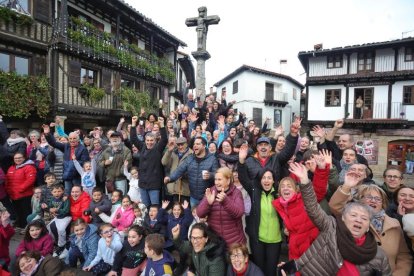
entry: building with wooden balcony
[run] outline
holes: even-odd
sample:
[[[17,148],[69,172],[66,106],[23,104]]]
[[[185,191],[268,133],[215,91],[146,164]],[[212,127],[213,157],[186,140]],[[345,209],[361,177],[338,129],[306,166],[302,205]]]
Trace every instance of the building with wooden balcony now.
[[[301,83],[289,76],[254,67],[246,65],[243,65],[219,81],[214,84],[220,96],[222,91],[226,91],[226,98],[227,102],[236,101],[234,108],[238,111],[246,113],[247,118],[255,120],[256,124],[261,126],[265,121],[267,117],[270,119],[269,129],[281,125],[287,127],[290,125],[294,116],[299,116],[300,110],[300,102],[301,92],[304,87]]]
[[[414,38],[410,37],[396,40],[340,47],[330,49],[316,48],[312,51],[299,52],[298,57],[306,72],[306,82],[305,86],[306,98],[305,105],[306,123],[310,126],[318,124],[331,127],[337,118],[345,118],[345,127],[340,133],[350,133],[354,135],[357,150],[367,158],[375,173],[381,175],[383,170],[390,165],[397,165],[404,171],[406,149],[414,146]],[[359,97],[362,103],[356,104]]]
[[[22,24],[16,20],[0,18],[0,51],[1,69],[4,73],[13,71],[20,75],[47,75],[50,86],[50,109],[47,115],[48,120],[57,115],[69,118],[67,124],[69,129],[74,128],[91,129],[94,125],[113,126],[121,116],[132,115],[124,110],[126,100],[122,93],[123,89],[132,89],[138,92],[147,91],[154,103],[161,99],[166,103],[173,99],[181,100],[179,93],[183,82],[190,83],[190,87],[194,87],[194,69],[191,63],[179,60],[177,49],[188,45],[121,0],[62,0],[58,1],[38,0],[19,0],[17,1],[3,1],[0,9],[30,18],[30,23]],[[38,126],[42,120],[32,115],[29,120],[19,120],[12,118],[14,125],[7,125],[11,127],[33,128]],[[7,60],[8,64],[4,65],[3,60]]]

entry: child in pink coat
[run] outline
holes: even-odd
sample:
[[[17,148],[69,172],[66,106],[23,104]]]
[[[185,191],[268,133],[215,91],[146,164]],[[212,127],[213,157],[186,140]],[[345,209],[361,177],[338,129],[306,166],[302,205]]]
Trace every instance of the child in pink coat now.
[[[28,224],[26,228],[24,239],[21,241],[16,250],[16,257],[23,253],[27,251],[39,251],[42,257],[53,253],[54,242],[52,237],[49,233],[44,222],[41,220],[35,220]]]
[[[134,211],[134,210],[131,205],[131,200],[129,196],[125,195],[122,199],[121,206],[116,210],[112,223],[113,226],[117,228],[117,229],[121,235],[121,237],[124,237],[128,230],[128,229],[132,224],[135,218]]]

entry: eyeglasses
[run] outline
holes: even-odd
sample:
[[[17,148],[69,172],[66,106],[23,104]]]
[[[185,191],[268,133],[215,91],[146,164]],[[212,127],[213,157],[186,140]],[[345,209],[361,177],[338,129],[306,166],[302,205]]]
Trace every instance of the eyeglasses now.
[[[402,177],[401,176],[393,175],[386,175],[385,177],[389,179],[402,179]]]
[[[235,260],[237,257],[237,259],[241,259],[245,257],[244,256],[243,254],[231,254],[230,257],[231,260]]]
[[[382,202],[382,198],[377,196],[376,196],[366,195],[368,196],[363,196],[362,198],[368,201]]]
[[[190,239],[191,237],[191,241],[199,242],[200,241],[204,238],[203,236],[197,237],[191,236]]]
[[[100,233],[103,235],[106,235],[107,234],[115,232],[114,231],[114,229],[109,229],[111,230],[107,230]]]

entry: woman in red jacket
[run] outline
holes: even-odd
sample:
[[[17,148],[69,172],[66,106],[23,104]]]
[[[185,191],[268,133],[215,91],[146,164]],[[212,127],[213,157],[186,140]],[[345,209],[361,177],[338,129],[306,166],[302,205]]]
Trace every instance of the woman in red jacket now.
[[[81,218],[85,220],[85,222],[89,223],[91,219],[89,215],[84,215],[84,211],[88,209],[91,201],[91,199],[88,193],[84,191],[83,190],[81,186],[74,185],[71,190],[70,201],[70,213],[72,217],[72,221],[79,219],[77,218]]]
[[[5,187],[7,193],[11,199],[14,207],[16,211],[17,217],[14,226],[17,227],[24,228],[27,223],[26,218],[31,212],[31,197],[33,194],[33,190],[36,179],[36,173],[37,173],[34,162],[30,160],[26,160],[25,154],[19,152],[14,154],[14,164],[8,170],[6,176],[6,183]]]
[[[246,244],[246,238],[244,234],[242,222],[242,217],[244,213],[244,203],[241,191],[234,186],[232,182],[233,175],[230,169],[226,167],[218,169],[215,175],[215,186],[206,189],[205,195],[196,210],[197,216],[201,218],[208,217],[207,223],[215,233],[225,240],[227,247],[234,243]]]
[[[285,229],[285,233],[288,237],[289,245],[289,260],[296,259],[300,257],[310,246],[317,237],[319,233],[318,228],[313,224],[305,210],[301,193],[299,192],[299,188],[293,178],[287,177],[280,181],[278,190],[279,198],[275,199],[272,203],[274,207],[284,222]],[[317,196],[318,201],[320,201],[325,197],[327,190],[328,180],[331,163],[331,157],[330,153],[324,151],[319,155],[314,155],[314,159],[305,162],[316,162],[316,168],[314,173],[313,182],[314,189]]]

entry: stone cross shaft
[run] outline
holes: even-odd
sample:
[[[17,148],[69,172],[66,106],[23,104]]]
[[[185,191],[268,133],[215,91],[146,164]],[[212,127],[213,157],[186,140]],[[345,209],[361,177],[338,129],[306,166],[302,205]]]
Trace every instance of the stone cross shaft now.
[[[206,48],[206,43],[208,28],[208,26],[214,24],[219,24],[220,19],[217,15],[207,16],[207,7],[201,7],[197,10],[199,11],[199,17],[187,18],[185,24],[189,27],[196,26],[197,38],[197,51],[191,53],[197,61],[196,89],[198,98],[199,96],[202,101],[204,101],[206,93],[205,86],[205,61],[211,57]]]

